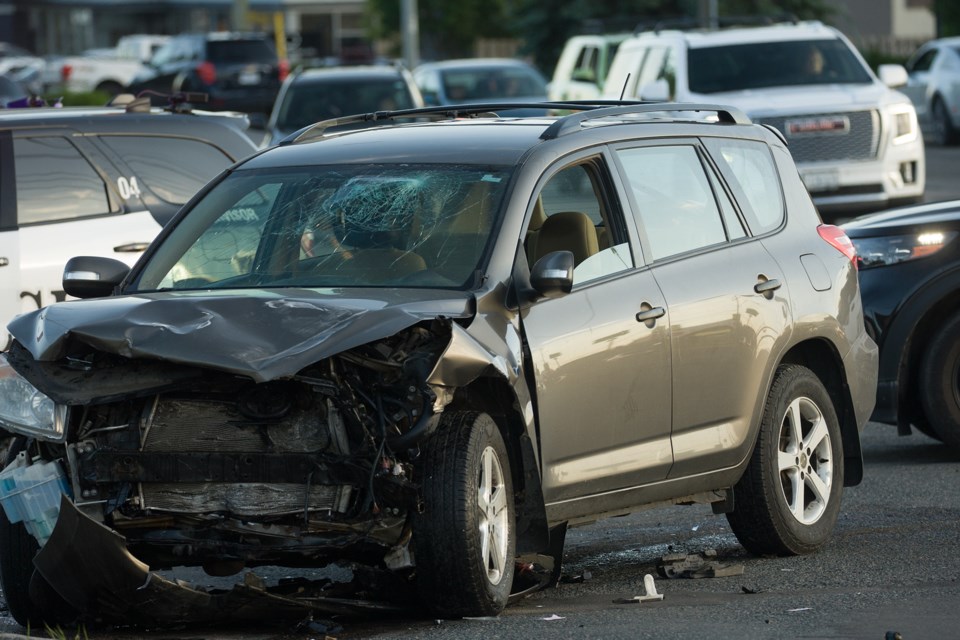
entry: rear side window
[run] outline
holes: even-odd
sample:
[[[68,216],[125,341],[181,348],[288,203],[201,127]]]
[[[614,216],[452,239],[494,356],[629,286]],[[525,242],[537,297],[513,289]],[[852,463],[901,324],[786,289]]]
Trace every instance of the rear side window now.
[[[207,59],[215,63],[274,63],[277,59],[276,54],[271,46],[264,40],[240,40],[208,41],[207,46]]]
[[[232,164],[233,160],[215,147],[202,141],[190,139],[152,136],[102,136],[101,140],[121,157],[135,174],[141,185],[147,187],[157,197],[170,204],[183,205],[202,187],[225,168]]]
[[[625,177],[632,190],[641,224],[647,234],[652,259],[656,260],[725,242],[727,236],[715,196],[696,150],[693,146],[671,146],[624,149],[617,152],[624,169]]]
[[[760,142],[742,140],[710,138],[704,141],[733,189],[741,191],[737,196],[749,227],[755,235],[774,230],[781,225],[784,215],[784,207],[779,177],[768,147]]]
[[[106,185],[94,168],[73,144],[68,139],[58,136],[20,138],[14,139],[18,220],[19,224],[51,222],[112,213]]]
[[[294,83],[287,91],[277,119],[277,127],[285,131],[292,131],[322,120],[354,114],[378,111],[413,108],[414,104],[406,82],[401,78],[373,78],[359,76],[353,79],[334,79],[323,81]]]

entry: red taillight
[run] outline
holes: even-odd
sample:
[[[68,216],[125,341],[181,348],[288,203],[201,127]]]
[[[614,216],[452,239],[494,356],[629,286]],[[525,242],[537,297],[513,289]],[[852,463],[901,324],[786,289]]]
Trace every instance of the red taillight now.
[[[206,61],[196,67],[197,74],[202,83],[207,85],[211,85],[215,83],[216,79],[216,69],[213,63]]]
[[[68,81],[72,73],[72,66],[68,64],[64,64],[61,68],[60,73],[62,81],[64,82]]]
[[[818,234],[827,242],[850,259],[856,269],[857,267],[857,258],[856,249],[850,239],[842,229],[834,225],[821,224],[818,227]]]
[[[288,60],[283,59],[279,61],[278,67],[278,71],[279,79],[281,82],[285,80],[289,74],[290,69],[290,65]]]

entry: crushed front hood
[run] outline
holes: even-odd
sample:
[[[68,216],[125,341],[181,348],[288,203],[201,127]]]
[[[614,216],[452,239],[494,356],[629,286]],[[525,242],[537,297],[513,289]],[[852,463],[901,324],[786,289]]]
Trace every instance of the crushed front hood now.
[[[260,382],[294,374],[305,367],[337,353],[391,335],[418,322],[438,317],[467,318],[473,314],[473,297],[465,292],[381,288],[342,290],[252,290],[213,292],[166,292],[59,303],[18,317],[7,326],[11,334],[39,361],[58,361],[74,342],[129,358],[147,358],[213,369],[249,377]]]

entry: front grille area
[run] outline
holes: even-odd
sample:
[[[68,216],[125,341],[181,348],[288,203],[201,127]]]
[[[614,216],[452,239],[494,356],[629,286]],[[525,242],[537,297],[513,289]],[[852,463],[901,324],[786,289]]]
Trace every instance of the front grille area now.
[[[805,114],[782,117],[756,118],[757,122],[773,126],[784,134],[788,142],[788,147],[796,163],[809,162],[843,160],[868,160],[876,157],[878,149],[881,131],[879,115],[876,111],[858,111],[845,113],[825,113]],[[790,134],[787,130],[787,123],[791,121],[827,120],[845,117],[849,122],[849,128],[846,132],[828,131],[806,131]]]

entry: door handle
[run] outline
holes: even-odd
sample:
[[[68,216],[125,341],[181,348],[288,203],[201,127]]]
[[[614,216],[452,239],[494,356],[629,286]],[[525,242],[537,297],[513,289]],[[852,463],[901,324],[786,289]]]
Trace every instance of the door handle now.
[[[143,252],[148,247],[149,243],[145,242],[134,242],[113,247],[113,252],[124,253],[132,253]]]
[[[9,259],[6,257],[0,257],[0,267],[4,267],[9,265]]]
[[[777,279],[772,279],[766,280],[766,279],[755,284],[754,291],[759,294],[764,294],[771,293],[782,286],[781,282]]]
[[[653,307],[645,302],[641,306],[641,311],[636,314],[636,320],[639,322],[651,322],[665,315],[665,309],[662,307]]]

